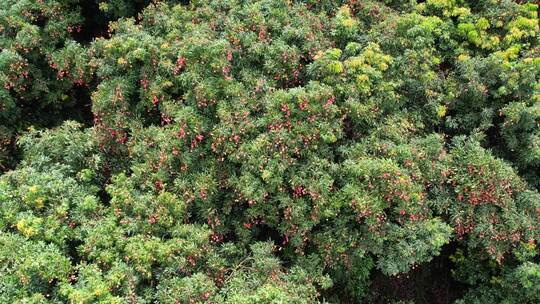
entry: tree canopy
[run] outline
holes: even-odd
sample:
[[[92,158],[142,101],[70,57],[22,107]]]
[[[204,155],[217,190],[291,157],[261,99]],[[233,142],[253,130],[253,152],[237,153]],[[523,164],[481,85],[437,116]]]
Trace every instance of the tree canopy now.
[[[383,0],[216,0],[206,1],[0,0],[0,303],[464,303],[540,303],[540,59],[538,5],[533,1],[489,0]]]

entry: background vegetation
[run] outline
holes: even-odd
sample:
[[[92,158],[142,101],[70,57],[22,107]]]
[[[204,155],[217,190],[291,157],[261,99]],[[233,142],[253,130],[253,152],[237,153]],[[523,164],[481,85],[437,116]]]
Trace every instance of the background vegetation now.
[[[0,0],[0,253],[0,303],[540,303],[540,59],[538,6],[535,1],[479,0],[376,1],[372,0],[255,0],[169,1],[85,0]]]

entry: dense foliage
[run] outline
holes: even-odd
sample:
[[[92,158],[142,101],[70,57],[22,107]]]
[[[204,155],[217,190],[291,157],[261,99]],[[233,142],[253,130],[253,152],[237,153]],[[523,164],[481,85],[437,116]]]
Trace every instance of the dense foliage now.
[[[364,1],[350,0],[266,0],[158,1],[0,0],[0,172],[0,276],[0,302],[5,303],[474,303],[539,303],[540,299],[540,61],[538,5],[531,1],[491,0]],[[408,284],[415,292],[399,289]]]

